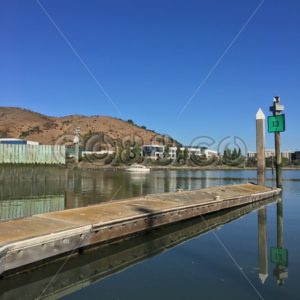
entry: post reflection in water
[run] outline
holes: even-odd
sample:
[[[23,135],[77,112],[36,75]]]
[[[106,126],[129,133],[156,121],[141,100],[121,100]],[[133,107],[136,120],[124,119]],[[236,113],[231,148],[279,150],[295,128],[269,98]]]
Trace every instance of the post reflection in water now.
[[[283,285],[288,276],[287,263],[287,257],[285,258],[285,252],[287,256],[287,249],[284,249],[283,234],[283,207],[282,198],[280,198],[277,203],[277,247],[281,252],[281,254],[279,258],[273,273],[276,278],[278,286],[279,285]]]
[[[270,247],[270,251],[271,261],[275,263],[275,267],[273,271],[274,276],[278,285],[283,285],[288,276],[287,263],[287,249],[284,248],[283,235],[283,208],[282,197],[279,197],[276,204],[277,212],[277,243],[276,247]],[[267,234],[267,211],[266,207],[258,209],[258,243],[259,265],[259,277],[263,285],[268,277],[268,257]]]
[[[265,207],[258,209],[258,244],[259,264],[259,277],[263,285],[266,280],[268,276],[268,258],[267,237],[267,227],[266,218],[267,212],[266,207]]]

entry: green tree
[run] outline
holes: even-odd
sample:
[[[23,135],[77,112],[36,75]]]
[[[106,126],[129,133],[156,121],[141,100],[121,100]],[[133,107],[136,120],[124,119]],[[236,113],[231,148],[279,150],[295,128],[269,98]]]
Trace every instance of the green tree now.
[[[164,158],[168,158],[169,156],[169,145],[165,145],[164,150],[163,156]]]
[[[273,167],[274,169],[275,165],[275,158],[273,157],[269,157],[265,158],[265,163],[266,167],[270,168]]]
[[[231,154],[231,159],[234,160],[238,158],[238,152],[236,148],[234,148]]]
[[[185,146],[183,153],[183,157],[185,161],[188,159],[188,150]]]
[[[139,145],[140,144],[135,143],[133,147],[133,152],[135,156],[136,157],[140,157],[141,155],[141,149]]]
[[[176,151],[176,160],[179,161],[182,157],[182,152],[179,146],[177,146]]]
[[[141,152],[142,151],[140,145],[137,143],[135,143],[132,150],[134,157],[134,161],[137,163],[141,163],[143,162],[143,158]]]
[[[256,164],[256,159],[253,157],[249,157],[246,162],[246,166],[249,167],[256,167],[257,163]]]
[[[127,122],[132,125],[134,125],[134,124],[133,120],[129,119],[128,118]]]
[[[284,157],[282,157],[282,166],[285,167],[290,165],[290,160],[288,158]]]
[[[231,159],[231,149],[227,148],[224,150],[223,157],[226,161],[227,160]]]

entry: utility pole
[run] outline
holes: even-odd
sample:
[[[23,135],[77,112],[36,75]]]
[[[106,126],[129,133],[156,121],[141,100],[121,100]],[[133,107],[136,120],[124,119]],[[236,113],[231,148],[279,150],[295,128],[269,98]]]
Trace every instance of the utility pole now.
[[[256,143],[257,163],[257,183],[260,185],[265,185],[265,116],[262,110],[260,109],[259,109],[256,115]]]
[[[280,132],[285,131],[285,121],[284,114],[280,114],[284,111],[284,106],[280,104],[280,97],[276,96],[275,96],[273,101],[273,105],[270,108],[270,110],[273,114],[274,115],[268,118],[268,124],[269,132],[274,132],[275,138],[275,153],[276,181],[276,185],[278,188],[282,188],[282,168],[281,149],[281,145]]]
[[[74,145],[75,159],[75,163],[78,164],[79,160],[79,150],[80,134],[80,127],[78,127],[80,126],[76,127],[75,132],[74,130],[75,136],[73,141]]]

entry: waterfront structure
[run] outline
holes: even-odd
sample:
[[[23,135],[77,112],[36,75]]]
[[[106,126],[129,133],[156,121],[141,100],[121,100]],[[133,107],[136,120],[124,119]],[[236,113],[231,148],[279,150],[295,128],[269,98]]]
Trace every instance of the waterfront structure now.
[[[147,195],[135,198],[114,201],[91,206],[59,211],[8,222],[0,222],[0,275],[7,271],[49,258],[68,253],[84,247],[88,247],[99,243],[120,240],[129,236],[146,232],[165,225],[189,219],[228,208],[232,208],[255,203],[279,195],[281,191],[280,189],[269,188],[252,184],[242,184],[213,187],[199,190]]]
[[[43,145],[28,143],[28,141],[16,140],[4,141],[2,140],[0,144],[0,164],[65,164],[65,146],[57,145]]]
[[[141,156],[146,157],[157,160],[157,159],[161,159],[165,158],[165,152],[166,146],[164,145],[147,144],[141,146]],[[187,158],[189,158],[193,155],[200,156],[208,158],[214,157],[218,157],[218,152],[213,150],[208,149],[205,147],[178,147],[183,154],[186,149],[188,154]],[[85,150],[81,151],[81,157],[92,155],[111,155],[115,153],[115,149],[111,148],[112,149],[98,150]],[[168,158],[175,159],[177,158],[177,154],[178,146],[168,146]],[[67,148],[66,153],[68,157],[74,157],[74,152],[73,148]],[[130,148],[133,150],[133,147]]]
[[[0,138],[0,144],[18,145],[39,145],[39,142],[26,140],[22,139],[12,138]]]
[[[179,222],[163,227],[153,235],[138,236],[118,243],[98,245],[94,250],[86,251],[77,256],[72,256],[72,262],[68,268],[61,268],[62,260],[49,260],[47,264],[37,264],[25,271],[30,271],[30,277],[24,272],[15,273],[12,271],[11,275],[0,281],[0,288],[3,299],[23,299],[25,290],[27,299],[38,299],[42,290],[52,279],[51,287],[43,295],[44,298],[49,298],[56,299],[79,290],[88,285],[94,284],[104,278],[136,264],[153,255],[156,255],[163,252],[167,249],[171,249],[184,242],[194,238],[199,235],[205,234],[209,231],[216,230],[222,226],[254,210],[274,201],[273,199],[253,203],[236,208],[233,210],[225,210],[212,214],[208,218],[202,219],[196,218],[185,221],[183,225]],[[38,278],[38,280],[32,280],[32,278]],[[54,274],[56,276],[54,281],[53,279]],[[77,275],[82,273],[82,277]]]
[[[161,145],[143,145],[142,148],[143,155],[144,157],[148,157],[154,159],[159,159],[163,158],[164,154],[164,152],[165,146]]]
[[[204,152],[204,148],[194,147],[186,147],[187,151],[188,151],[188,158],[189,158],[193,155],[200,156],[205,155]],[[184,150],[185,148],[182,148],[184,152]]]
[[[218,157],[218,152],[213,150],[211,150],[205,147],[180,147],[180,151],[183,153],[186,148],[188,153],[188,157],[189,159],[192,155],[199,156],[203,156],[207,158],[216,157]],[[169,147],[169,157],[173,159],[177,159],[176,158],[177,147],[173,146],[171,147]]]
[[[291,157],[292,161],[299,160],[300,160],[300,151],[295,151],[295,152],[291,154]]]
[[[273,150],[269,149],[266,149],[265,152],[265,158],[275,157],[275,150],[271,149]]]
[[[256,158],[257,154],[256,152],[252,151],[248,151],[247,156],[247,158]]]
[[[218,157],[219,155],[220,154],[216,151],[208,149],[204,149],[204,154],[206,158]]]
[[[286,150],[288,151],[281,152],[282,156],[282,158],[285,158],[289,160],[290,162],[292,159],[292,152],[290,150]]]
[[[282,159],[283,158],[285,158],[290,160],[294,160],[295,158],[295,153],[298,151],[294,152],[294,153],[289,150],[281,152]],[[270,150],[265,150],[265,158],[270,158],[275,157],[275,152],[276,151],[268,149]],[[257,158],[257,153],[253,151],[248,151],[247,156],[247,158]],[[300,150],[298,155],[299,157],[300,160]]]
[[[177,147],[173,146],[169,147],[169,158],[174,159],[176,159],[176,155]]]

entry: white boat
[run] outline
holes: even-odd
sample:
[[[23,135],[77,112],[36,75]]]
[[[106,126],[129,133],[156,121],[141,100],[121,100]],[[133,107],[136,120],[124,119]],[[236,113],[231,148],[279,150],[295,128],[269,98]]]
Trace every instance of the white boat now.
[[[146,173],[150,172],[150,168],[147,168],[146,166],[138,164],[134,163],[136,164],[133,164],[129,167],[125,169],[126,171],[138,173]]]

